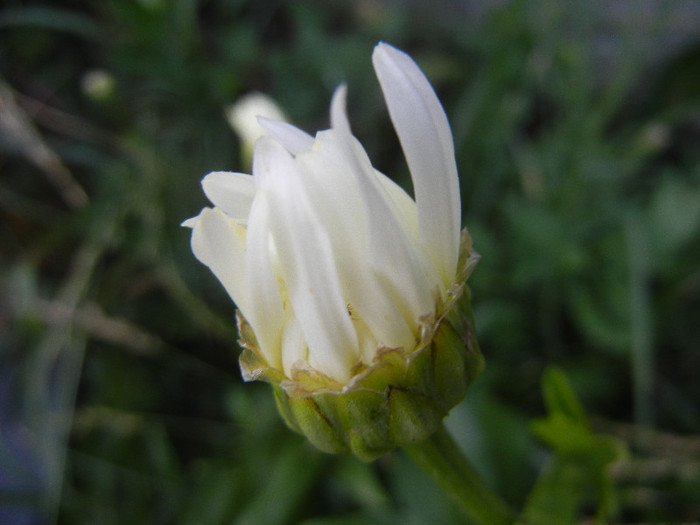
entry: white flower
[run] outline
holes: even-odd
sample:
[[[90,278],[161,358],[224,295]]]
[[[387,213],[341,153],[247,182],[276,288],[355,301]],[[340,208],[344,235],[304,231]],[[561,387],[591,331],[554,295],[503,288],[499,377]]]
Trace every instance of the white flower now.
[[[283,121],[287,120],[286,116],[273,99],[267,95],[257,92],[252,92],[242,97],[234,103],[225,108],[225,115],[229,124],[238,135],[241,141],[243,148],[252,150],[255,142],[261,137],[267,133],[264,127],[260,123],[257,117],[262,117],[273,120],[279,120]]]
[[[257,358],[292,382],[300,373],[318,374],[341,386],[372,365],[381,350],[401,349],[408,354],[424,343],[427,320],[438,318],[455,286],[461,285],[466,273],[457,274],[460,251],[460,211],[459,188],[451,131],[443,109],[426,77],[408,55],[382,42],[373,50],[374,67],[411,173],[415,200],[396,184],[373,168],[364,149],[351,132],[345,108],[346,87],[337,88],[331,104],[331,127],[313,137],[285,122],[260,119],[269,134],[255,142],[252,175],[213,171],[202,180],[204,192],[214,205],[182,224],[193,228],[192,249],[196,257],[213,271],[237,305],[255,336]]]

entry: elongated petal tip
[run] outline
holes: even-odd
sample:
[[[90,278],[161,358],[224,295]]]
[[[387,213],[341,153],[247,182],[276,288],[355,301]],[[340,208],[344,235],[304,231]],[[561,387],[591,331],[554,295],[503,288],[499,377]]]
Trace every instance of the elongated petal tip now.
[[[340,129],[344,133],[350,133],[350,128],[346,110],[347,88],[347,84],[341,84],[336,89],[333,95],[331,103],[331,128]]]
[[[385,43],[380,43],[375,48],[372,58],[374,67],[395,129],[399,139],[411,173],[418,211],[418,223],[420,236],[440,273],[446,285],[454,278],[457,264],[461,215],[459,195],[459,187],[452,135],[445,112],[427,78],[409,55]]]
[[[258,121],[261,126],[293,155],[298,155],[308,150],[312,147],[314,139],[308,134],[294,126],[286,122],[270,119],[262,117],[258,117]]]
[[[190,228],[194,228],[195,225],[197,220],[197,217],[191,217],[181,222],[180,226],[183,227]]]

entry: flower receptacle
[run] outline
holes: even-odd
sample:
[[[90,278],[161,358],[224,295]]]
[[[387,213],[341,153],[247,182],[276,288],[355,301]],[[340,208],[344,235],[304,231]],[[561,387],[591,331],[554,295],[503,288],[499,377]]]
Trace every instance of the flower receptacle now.
[[[475,335],[468,287],[464,286],[461,294],[450,311],[435,324],[433,338],[424,346],[408,354],[394,350],[385,351],[378,356],[377,363],[343,390],[309,392],[302,386],[272,380],[278,410],[290,428],[306,436],[319,450],[330,453],[351,453],[366,461],[371,461],[389,452],[396,447],[419,443],[430,436],[453,407],[463,399],[469,386],[483,369],[484,363]]]

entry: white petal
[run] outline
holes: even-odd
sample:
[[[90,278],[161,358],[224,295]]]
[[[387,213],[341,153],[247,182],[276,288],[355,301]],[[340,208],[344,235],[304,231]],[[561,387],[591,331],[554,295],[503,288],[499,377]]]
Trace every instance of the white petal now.
[[[351,134],[344,107],[345,99],[345,89],[339,88],[333,98],[331,110],[333,131],[339,134],[338,144],[342,147],[342,155],[361,193],[361,200],[365,202],[368,208],[368,236],[366,249],[368,258],[383,285],[385,292],[390,294],[393,301],[402,308],[406,319],[415,322],[416,318],[432,310],[434,306],[434,292],[440,281],[435,272],[433,265],[428,262],[421,247],[417,246],[405,233],[401,223],[402,215],[380,182],[363,148]]]
[[[318,133],[315,145],[311,151],[297,157],[297,162],[304,175],[305,189],[318,215],[322,218],[326,230],[333,233],[330,239],[335,259],[339,262],[337,270],[344,294],[354,313],[365,321],[377,340],[389,347],[403,347],[413,345],[413,315],[408,315],[383,288],[383,283],[379,278],[367,255],[368,249],[369,208],[360,191],[353,175],[350,171],[338,142],[338,135],[331,130]]]
[[[359,354],[357,338],[348,314],[337,273],[336,264],[322,218],[317,216],[304,189],[302,177],[292,156],[273,140],[263,137],[256,145],[254,172],[256,178],[260,177],[260,191],[268,192],[271,206],[276,212],[270,216],[272,234],[279,254],[280,263],[290,301],[308,344],[310,362],[314,362],[320,371],[340,381],[349,380],[351,368],[357,363]]]
[[[287,377],[291,377],[293,367],[300,362],[308,362],[308,350],[301,327],[296,319],[290,315],[284,325],[284,331],[282,335],[282,360],[283,370]]]
[[[432,87],[420,69],[409,56],[387,44],[381,43],[375,49],[372,57],[376,74],[382,88],[391,119],[398,136],[411,173],[418,209],[418,222],[420,235],[437,266],[445,284],[449,285],[454,278],[458,256],[461,214],[459,188],[452,135],[446,115]]]
[[[205,176],[202,182],[202,187],[206,195],[213,204],[221,209],[229,216],[242,222],[246,222],[255,192],[255,185],[253,179],[250,175],[233,172],[213,172]]]
[[[208,266],[224,287],[233,300],[245,315],[248,306],[247,297],[247,284],[245,258],[245,229],[227,217],[219,209],[204,208],[197,218],[192,233],[191,244],[194,255],[199,261]]]
[[[331,114],[330,112],[331,128],[339,130],[344,134],[352,134],[350,125],[346,109],[347,91],[347,87],[345,84],[341,84],[334,92],[331,103]]]
[[[296,127],[284,121],[271,120],[266,118],[259,117],[259,121],[260,125],[293,155],[297,155],[311,148],[314,140],[313,137]]]
[[[382,173],[375,170],[376,176],[395,207],[394,209],[400,214],[400,223],[409,237],[418,241],[417,207],[415,202],[411,196],[399,185]]]
[[[180,225],[181,227],[194,228],[195,225],[197,221],[198,217],[192,217],[183,221]]]
[[[266,195],[262,192],[257,195],[252,207],[247,227],[246,257],[246,263],[248,270],[248,284],[250,292],[248,308],[244,315],[251,325],[258,341],[260,349],[270,365],[278,369],[282,368],[282,357],[280,352],[282,332],[285,319],[285,314],[276,276],[273,267],[271,244],[272,240],[269,225],[270,208]]]

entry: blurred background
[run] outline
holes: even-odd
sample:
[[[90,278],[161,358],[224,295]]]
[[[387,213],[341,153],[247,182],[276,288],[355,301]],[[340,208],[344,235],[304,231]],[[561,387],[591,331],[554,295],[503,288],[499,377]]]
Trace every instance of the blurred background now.
[[[5,1],[0,9],[0,523],[307,524],[385,524],[464,523],[456,508],[399,450],[371,464],[320,453],[283,425],[266,384],[242,384],[238,367],[234,306],[210,271],[193,258],[182,222],[207,204],[198,181],[212,170],[247,171],[238,139],[227,123],[224,109],[246,92],[261,91],[273,96],[297,125],[310,132],[327,127],[330,96],[339,82],[349,83],[349,119],[377,167],[410,190],[410,180],[371,68],[371,48],[382,39],[410,53],[432,81],[451,121],[461,179],[463,217],[483,258],[471,278],[477,327],[488,368],[447,421],[453,434],[484,475],[515,508],[521,508],[549,454],[530,430],[530,422],[545,415],[539,381],[546,366],[556,364],[569,376],[596,429],[626,442],[631,454],[612,469],[619,523],[700,522],[700,103],[700,4],[691,0],[591,1],[399,0],[105,0]]]

